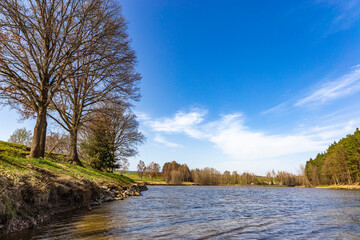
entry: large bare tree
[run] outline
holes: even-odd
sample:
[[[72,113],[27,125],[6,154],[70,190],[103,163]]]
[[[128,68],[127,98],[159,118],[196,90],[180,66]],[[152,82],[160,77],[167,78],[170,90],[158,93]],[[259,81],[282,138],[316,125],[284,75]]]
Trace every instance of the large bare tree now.
[[[91,51],[90,47],[102,36],[92,34],[101,27],[95,23],[89,25],[89,19],[94,19],[101,4],[107,0],[0,0],[0,93],[3,103],[9,104],[14,108],[19,110],[26,116],[34,116],[36,120],[31,148],[30,157],[39,157],[44,156],[47,123],[46,119],[48,108],[54,95],[61,87],[64,81],[78,73],[79,69],[73,66],[79,56],[87,55]],[[87,37],[91,34],[92,38]]]
[[[56,122],[69,132],[70,136],[70,152],[69,157],[70,161],[81,165],[78,155],[78,134],[81,127],[94,116],[95,105],[101,105],[101,102],[112,102],[136,100],[139,98],[137,83],[141,76],[136,72],[134,67],[136,60],[135,54],[130,45],[127,33],[127,25],[125,20],[121,13],[120,8],[114,1],[105,1],[99,4],[95,15],[89,21],[86,25],[95,25],[99,27],[89,35],[83,37],[88,38],[92,45],[88,54],[83,54],[78,56],[76,61],[67,68],[79,69],[78,73],[68,78],[53,99],[51,107],[55,109],[56,113],[49,114]],[[94,38],[99,38],[95,43],[90,40]]]

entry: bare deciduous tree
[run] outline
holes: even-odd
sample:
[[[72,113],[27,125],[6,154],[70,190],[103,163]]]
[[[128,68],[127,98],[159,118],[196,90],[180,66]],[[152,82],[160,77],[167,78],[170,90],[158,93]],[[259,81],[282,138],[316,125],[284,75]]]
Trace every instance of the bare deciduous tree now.
[[[182,179],[180,171],[176,170],[172,170],[170,173],[171,177],[171,184],[181,184],[181,177]]]
[[[123,174],[127,171],[128,171],[130,163],[129,163],[128,159],[124,158],[120,160],[118,166],[119,164],[119,168],[122,174]]]
[[[238,171],[233,171],[231,176],[232,180],[233,185],[234,184],[238,184],[239,180],[239,176],[237,172]]]
[[[140,160],[137,166],[137,171],[138,175],[140,178],[141,180],[144,172],[145,172],[146,168],[145,163],[141,160]]]
[[[10,0],[0,0],[0,96],[5,103],[20,111],[25,117],[36,116],[36,121],[31,148],[30,157],[39,157],[44,156],[46,135],[48,108],[54,95],[58,92],[64,81],[81,73],[78,62],[79,56],[85,57],[95,50],[91,47],[103,37],[95,34],[102,26],[96,23],[96,16],[103,5],[110,1],[104,0],[30,0],[26,1]]]
[[[31,135],[32,135],[31,131],[26,130],[26,128],[19,128],[21,129],[16,129],[12,135],[10,137],[8,141],[13,143],[27,145],[25,146],[29,146],[31,141]]]
[[[143,134],[138,130],[139,123],[137,122],[135,114],[131,112],[127,106],[123,104],[113,104],[103,107],[103,117],[107,119],[107,121],[110,131],[112,139],[112,142],[116,150],[116,158],[121,159],[135,156],[137,153],[136,149],[138,145],[144,142],[145,138]]]
[[[69,136],[63,133],[55,132],[50,132],[50,133],[46,138],[46,142],[47,142],[46,146],[46,150],[49,154],[53,152],[59,153],[62,154],[68,154],[69,152]]]
[[[158,175],[159,175],[160,171],[160,165],[154,162],[152,162],[146,167],[146,171],[149,173],[151,180]]]
[[[85,68],[79,58],[86,58],[94,52],[98,51],[96,43],[104,40],[103,35],[99,34],[107,23],[111,26],[112,22],[102,22],[102,9],[107,5],[111,4],[111,0],[49,0],[45,1],[37,0],[20,1],[16,0],[0,0],[0,96],[5,103],[20,111],[25,117],[36,116],[36,123],[31,148],[30,157],[39,157],[44,156],[45,146],[48,108],[54,95],[61,89],[65,80],[82,75]]]
[[[82,38],[91,43],[91,52],[85,55],[81,53],[75,54],[77,60],[67,68],[75,69],[79,69],[79,73],[67,78],[59,92],[54,96],[52,107],[56,110],[57,114],[49,114],[53,119],[70,133],[70,153],[69,157],[70,161],[80,164],[77,147],[78,145],[78,133],[83,124],[90,120],[96,106],[103,102],[112,102],[122,100],[136,100],[139,98],[138,89],[136,85],[141,76],[133,69],[136,61],[135,52],[131,49],[126,31],[127,25],[125,20],[121,14],[120,7],[112,1],[104,1],[97,6],[96,13],[85,25],[97,26],[95,30],[88,34],[84,31]]]

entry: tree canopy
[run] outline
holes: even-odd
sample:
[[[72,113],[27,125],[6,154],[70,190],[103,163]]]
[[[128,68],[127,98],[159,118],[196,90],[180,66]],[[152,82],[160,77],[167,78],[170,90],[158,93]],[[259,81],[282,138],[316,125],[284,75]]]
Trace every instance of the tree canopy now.
[[[354,134],[350,134],[343,138],[339,142],[335,142],[329,146],[327,150],[323,153],[319,153],[314,159],[311,159],[306,163],[305,170],[306,175],[311,185],[330,184],[352,184],[360,181],[360,132],[357,128]]]

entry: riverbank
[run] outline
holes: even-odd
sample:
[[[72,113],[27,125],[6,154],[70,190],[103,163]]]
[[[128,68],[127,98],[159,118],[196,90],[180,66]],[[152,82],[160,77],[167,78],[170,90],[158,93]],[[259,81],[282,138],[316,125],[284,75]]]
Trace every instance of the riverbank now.
[[[360,185],[326,185],[322,186],[317,186],[316,188],[328,189],[332,189],[349,190],[360,190]]]
[[[178,184],[169,184],[165,182],[143,182],[139,181],[138,184],[142,184],[152,186],[210,186],[229,187],[304,187],[302,186],[295,186],[277,185],[253,185],[235,184],[226,184],[208,185],[203,185],[191,182],[185,182]]]
[[[26,157],[29,153],[29,148],[25,146],[0,141],[0,235],[9,232],[13,232],[35,227],[40,223],[45,221],[55,214],[80,208],[85,208],[89,209],[91,206],[98,205],[108,201],[121,200],[129,196],[137,196],[141,195],[141,190],[145,190],[147,186],[140,186],[131,179],[118,173],[112,173],[102,172],[86,167],[81,167],[73,165],[67,163],[66,156],[58,154],[46,155],[45,159],[27,159]]]

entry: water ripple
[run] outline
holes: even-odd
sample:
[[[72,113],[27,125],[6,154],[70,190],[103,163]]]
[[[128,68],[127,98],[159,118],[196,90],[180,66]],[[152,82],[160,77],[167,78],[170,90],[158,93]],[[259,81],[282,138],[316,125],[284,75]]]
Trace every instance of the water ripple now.
[[[243,187],[178,186],[174,187],[158,186],[150,186],[149,191],[145,192],[143,197],[132,198],[106,204],[90,212],[84,213],[76,213],[69,216],[59,216],[47,225],[41,226],[39,230],[27,231],[11,236],[17,239],[110,239],[241,239],[360,239],[360,191],[345,191],[321,189],[289,188]]]

